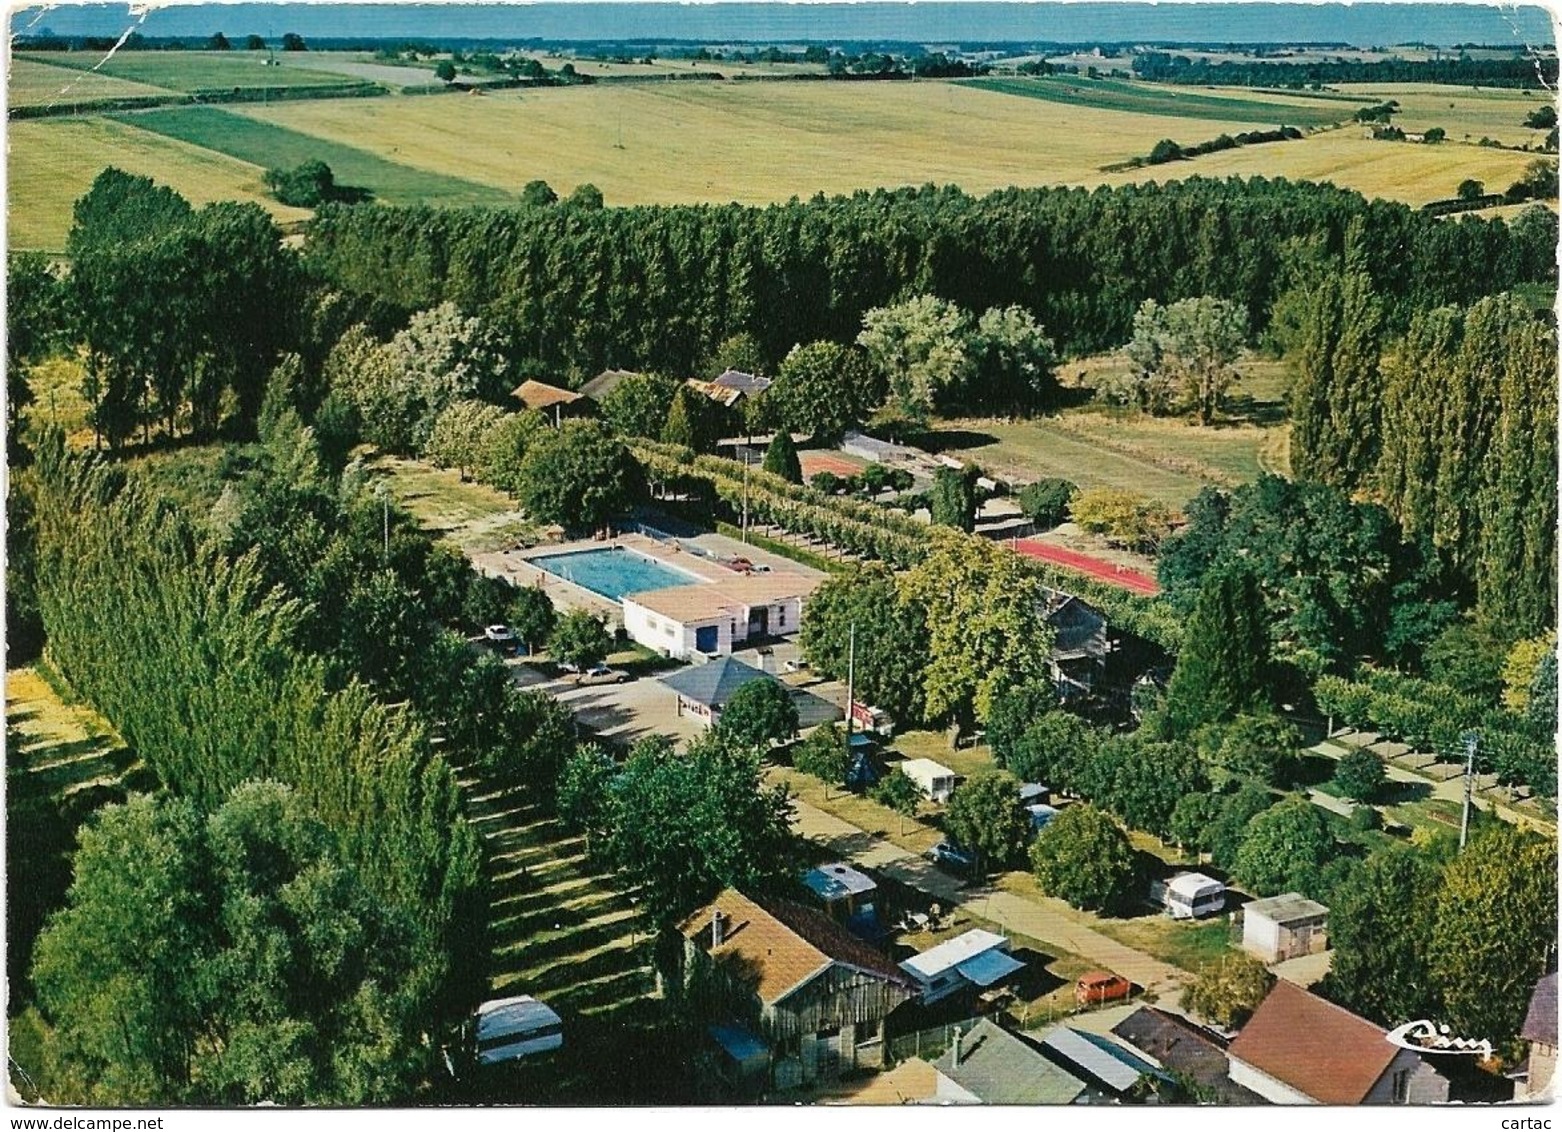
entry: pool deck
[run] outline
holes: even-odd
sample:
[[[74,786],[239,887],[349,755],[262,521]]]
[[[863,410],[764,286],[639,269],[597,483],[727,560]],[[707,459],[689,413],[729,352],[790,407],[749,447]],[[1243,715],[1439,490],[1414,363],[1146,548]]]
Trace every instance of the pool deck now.
[[[773,572],[823,579],[823,572],[719,534],[707,533],[666,543],[638,533],[625,533],[612,538],[587,538],[517,550],[472,554],[473,565],[486,575],[502,578],[518,586],[539,586],[562,611],[582,609],[605,618],[611,631],[623,627],[622,605],[533,565],[531,559],[620,546],[713,583],[743,577],[714,558],[745,557],[756,564],[769,566]]]

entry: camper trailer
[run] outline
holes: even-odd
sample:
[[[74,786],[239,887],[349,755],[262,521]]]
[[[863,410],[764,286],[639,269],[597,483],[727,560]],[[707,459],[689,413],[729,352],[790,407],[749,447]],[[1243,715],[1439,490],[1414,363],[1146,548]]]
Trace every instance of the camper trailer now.
[[[1165,883],[1161,901],[1167,913],[1175,919],[1193,919],[1215,914],[1225,910],[1225,887],[1223,883],[1201,873],[1183,873],[1172,878]]]

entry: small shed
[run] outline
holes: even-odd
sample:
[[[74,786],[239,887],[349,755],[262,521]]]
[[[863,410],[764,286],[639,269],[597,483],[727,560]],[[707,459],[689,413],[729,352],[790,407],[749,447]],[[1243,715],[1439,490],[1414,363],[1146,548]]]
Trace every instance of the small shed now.
[[[956,772],[930,759],[918,758],[903,761],[899,767],[923,792],[931,800],[938,803],[947,803],[955,787],[957,777]]]
[[[1243,909],[1243,948],[1264,962],[1270,964],[1320,952],[1328,948],[1326,929],[1328,907],[1294,892],[1251,902]]]
[[[591,415],[593,402],[570,390],[534,380],[527,380],[513,390],[511,395],[526,407],[541,412],[551,423],[558,425],[563,420]]]
[[[581,387],[580,394],[599,404],[620,384],[627,378],[641,376],[638,372],[620,369],[606,369]]]
[[[769,1047],[757,1036],[744,1027],[734,1024],[713,1024],[706,1029],[717,1050],[718,1073],[728,1086],[741,1096],[761,1092],[767,1081],[771,1060]]]
[[[1008,954],[1009,942],[1006,937],[981,929],[973,929],[901,962],[900,967],[916,981],[924,1005],[939,1001],[967,987],[987,988],[1001,983],[1026,965]]]

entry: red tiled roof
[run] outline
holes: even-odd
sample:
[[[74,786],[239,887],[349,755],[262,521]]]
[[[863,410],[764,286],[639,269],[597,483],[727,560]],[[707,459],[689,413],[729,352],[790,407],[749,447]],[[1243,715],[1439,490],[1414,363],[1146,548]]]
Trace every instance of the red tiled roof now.
[[[1385,1030],[1283,979],[1276,984],[1227,1051],[1230,1057],[1244,1062],[1323,1104],[1360,1104],[1390,1064],[1399,1050],[1387,1040]]]

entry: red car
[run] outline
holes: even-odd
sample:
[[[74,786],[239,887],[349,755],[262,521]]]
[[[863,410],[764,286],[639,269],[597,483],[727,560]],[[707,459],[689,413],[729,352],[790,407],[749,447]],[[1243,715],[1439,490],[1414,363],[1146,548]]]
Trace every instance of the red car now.
[[[1132,985],[1129,980],[1107,971],[1091,971],[1081,976],[1076,983],[1076,1001],[1078,1005],[1095,1005],[1127,998],[1131,993]]]

